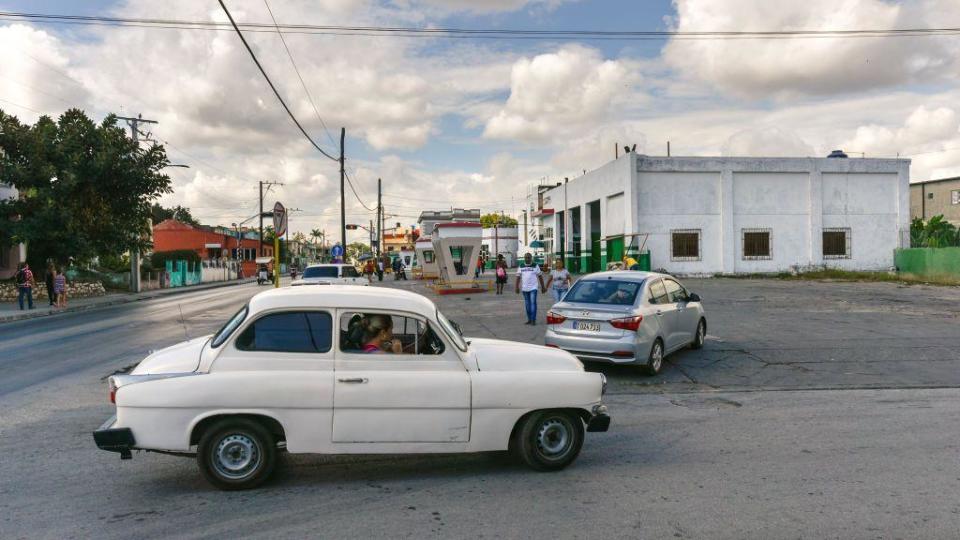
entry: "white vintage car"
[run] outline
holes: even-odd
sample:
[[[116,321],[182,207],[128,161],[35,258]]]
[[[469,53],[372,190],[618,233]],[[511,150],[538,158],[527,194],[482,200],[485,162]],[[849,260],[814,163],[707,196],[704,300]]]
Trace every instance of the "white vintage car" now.
[[[603,374],[585,372],[580,361],[566,351],[502,340],[466,338],[425,296],[399,290],[334,285],[275,289],[256,295],[214,335],[191,340],[151,354],[128,374],[109,378],[110,400],[116,404],[116,415],[93,434],[99,448],[119,453],[127,460],[134,449],[197,457],[202,474],[219,489],[242,489],[257,486],[270,475],[278,452],[337,454],[451,453],[511,450],[534,470],[556,470],[567,466],[579,455],[585,431],[606,431],[611,421],[601,400],[607,384]]]

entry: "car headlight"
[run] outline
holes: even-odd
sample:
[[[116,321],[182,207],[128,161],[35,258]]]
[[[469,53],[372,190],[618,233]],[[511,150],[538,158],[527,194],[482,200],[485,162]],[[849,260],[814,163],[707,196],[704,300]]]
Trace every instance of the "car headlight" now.
[[[601,395],[605,395],[607,388],[608,384],[607,379],[605,375],[601,373],[602,383],[601,391]]]

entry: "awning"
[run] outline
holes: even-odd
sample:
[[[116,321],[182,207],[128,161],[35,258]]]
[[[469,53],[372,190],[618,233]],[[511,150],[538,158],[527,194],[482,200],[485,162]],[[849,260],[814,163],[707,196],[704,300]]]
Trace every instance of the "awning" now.
[[[274,262],[274,258],[272,257],[259,257],[254,260],[258,264],[268,264]]]

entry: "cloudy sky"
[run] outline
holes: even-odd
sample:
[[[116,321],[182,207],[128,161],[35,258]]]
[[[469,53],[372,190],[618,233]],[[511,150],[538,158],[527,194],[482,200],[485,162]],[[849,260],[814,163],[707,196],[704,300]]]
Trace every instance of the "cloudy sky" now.
[[[580,174],[612,159],[614,143],[636,144],[639,152],[664,155],[668,139],[674,155],[825,155],[835,148],[876,157],[911,156],[913,181],[960,174],[960,36],[837,39],[589,41],[418,38],[285,34],[286,41],[321,116],[315,113],[277,33],[246,34],[269,74],[308,131],[331,154],[341,126],[346,127],[348,169],[364,204],[375,206],[377,177],[383,179],[388,222],[414,223],[419,210],[465,206],[517,213],[530,183]],[[172,162],[191,166],[169,170],[176,191],[161,202],[188,206],[205,222],[227,224],[256,214],[258,179],[282,181],[267,198],[301,210],[290,217],[293,230],[324,228],[334,234],[340,221],[338,164],[323,157],[297,132],[233,32],[29,24],[0,21],[0,108],[28,122],[78,106],[98,119],[109,112],[155,119],[151,136],[165,142]],[[802,3],[753,0],[267,0],[279,23],[366,26],[576,30],[819,30],[960,27],[960,3],[955,0],[806,0]],[[227,21],[216,1],[0,0],[1,11]],[[229,0],[228,5],[237,21],[271,23],[265,0]],[[366,223],[373,217],[348,190],[348,222]]]

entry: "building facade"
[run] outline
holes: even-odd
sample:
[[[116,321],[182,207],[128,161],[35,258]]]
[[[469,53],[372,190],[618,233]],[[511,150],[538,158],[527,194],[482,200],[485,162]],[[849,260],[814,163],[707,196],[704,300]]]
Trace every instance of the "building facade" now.
[[[902,246],[909,233],[909,159],[653,157],[630,153],[587,174],[543,191],[538,200],[528,200],[530,215],[541,215],[533,226],[544,232],[544,238],[555,257],[563,257],[570,268],[583,272],[600,270],[627,254],[650,253],[652,268],[680,274],[769,273],[826,265],[849,270],[884,270],[893,267],[893,250]]]
[[[389,229],[385,229],[383,233],[383,252],[391,256],[397,255],[402,251],[412,252],[415,248],[416,241],[419,236],[419,230],[413,227],[406,227],[397,222],[395,227]]]
[[[511,267],[515,266],[519,247],[519,226],[499,226],[497,227],[484,228],[482,231],[482,251],[483,255],[493,261],[498,254],[503,255],[508,265]]]
[[[201,260],[225,259],[242,261],[241,265],[243,276],[253,276],[257,266],[255,260],[258,256],[257,250],[260,243],[257,236],[257,231],[245,230],[239,232],[223,227],[195,227],[170,218],[153,226],[153,252],[183,250],[191,250],[196,252]],[[273,255],[273,246],[263,243],[263,256],[269,257]]]
[[[914,183],[910,184],[910,207],[911,219],[919,218],[925,221],[937,215],[943,215],[945,219],[955,225],[960,226],[960,177],[947,178]]]

